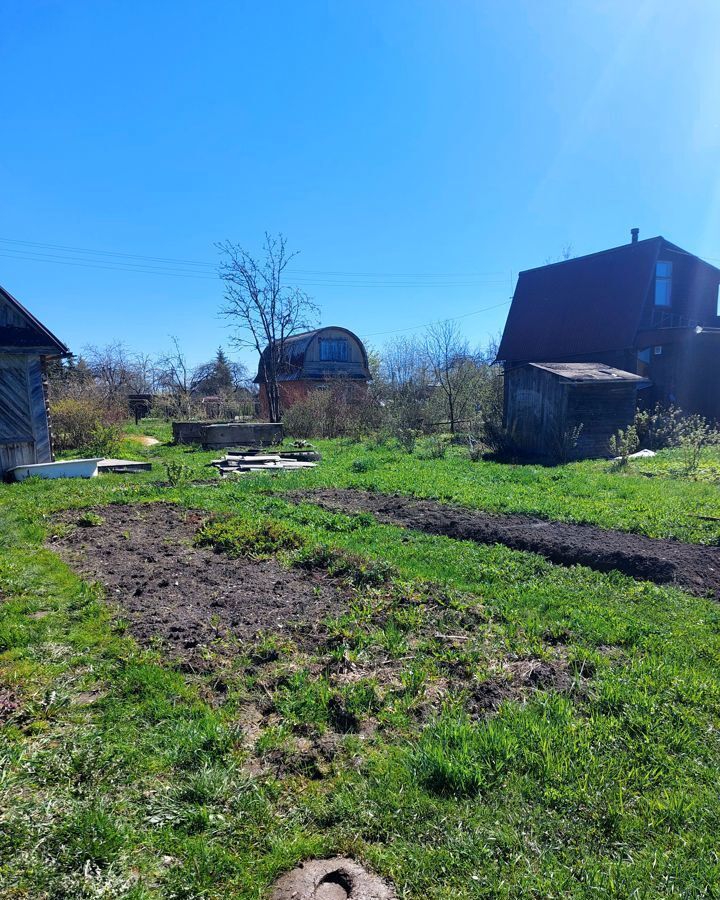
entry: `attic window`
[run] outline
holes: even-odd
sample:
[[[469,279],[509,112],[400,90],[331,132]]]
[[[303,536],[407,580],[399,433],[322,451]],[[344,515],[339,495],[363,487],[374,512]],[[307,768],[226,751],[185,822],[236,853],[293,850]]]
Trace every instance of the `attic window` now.
[[[320,360],[324,362],[346,362],[348,359],[348,341],[345,339],[320,339]]]
[[[655,307],[671,307],[672,274],[672,263],[665,261],[657,261],[656,266],[655,297]]]

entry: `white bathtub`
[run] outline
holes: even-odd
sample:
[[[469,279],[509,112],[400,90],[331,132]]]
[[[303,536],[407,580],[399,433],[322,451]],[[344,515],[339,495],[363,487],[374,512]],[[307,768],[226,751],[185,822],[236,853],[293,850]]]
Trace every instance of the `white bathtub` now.
[[[9,470],[9,474],[16,481],[21,481],[29,477],[34,476],[45,478],[89,478],[98,476],[98,464],[103,458],[87,458],[17,466]]]

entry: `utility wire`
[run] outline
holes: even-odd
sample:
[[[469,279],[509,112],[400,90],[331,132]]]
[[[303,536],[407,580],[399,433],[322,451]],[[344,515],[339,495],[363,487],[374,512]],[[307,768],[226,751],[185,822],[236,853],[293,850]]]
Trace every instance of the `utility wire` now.
[[[418,325],[411,326],[404,328],[387,331],[371,333],[362,335],[363,338],[382,336],[423,329],[447,321],[455,321],[496,309],[507,305],[512,301],[509,299],[478,310],[473,311],[453,317],[449,317]]]
[[[212,281],[218,282],[219,275],[195,271],[179,270],[146,264],[134,263],[123,264],[120,260],[86,260],[81,257],[60,256],[55,254],[28,251],[10,250],[0,247],[0,257],[22,261],[48,263],[109,270],[140,274],[162,275]],[[357,287],[366,289],[379,288],[421,288],[448,289],[462,287],[499,286],[505,283],[504,279],[442,282],[416,281],[346,281],[297,277],[291,279],[297,284],[304,287]]]
[[[121,265],[125,261],[136,260],[172,266],[183,266],[198,267],[213,273],[213,277],[217,277],[217,264],[205,261],[142,255],[109,250],[102,250],[58,244],[28,241],[0,237],[0,244],[14,245],[8,251],[23,253],[30,253],[47,250],[74,253],[82,253],[116,258]],[[394,273],[382,272],[360,272],[293,268],[292,271],[300,275],[305,275],[336,278],[430,278],[497,279],[503,277],[503,272],[470,273],[429,273],[407,272]],[[34,250],[23,250],[22,247],[35,248]],[[142,265],[142,263],[126,263],[130,265]],[[50,255],[43,252],[43,256]],[[160,268],[158,265],[151,268]]]

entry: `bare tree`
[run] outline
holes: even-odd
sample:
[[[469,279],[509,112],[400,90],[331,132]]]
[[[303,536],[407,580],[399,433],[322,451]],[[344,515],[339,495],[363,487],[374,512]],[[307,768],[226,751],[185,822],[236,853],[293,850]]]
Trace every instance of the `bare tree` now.
[[[447,320],[429,327],[426,333],[425,344],[425,353],[428,366],[432,373],[434,382],[443,399],[451,433],[455,432],[458,421],[470,399],[470,387],[476,367],[476,362],[457,322]]]
[[[394,339],[387,343],[383,349],[379,362],[373,374],[372,393],[378,403],[385,409],[389,426],[396,432],[415,431],[421,430],[425,425],[428,401],[433,391],[432,376],[427,364],[423,343],[413,336],[402,336]]]
[[[219,266],[219,274],[225,285],[225,303],[221,312],[239,328],[232,340],[240,347],[253,347],[260,356],[260,374],[266,389],[270,417],[271,421],[279,421],[281,416],[281,400],[278,379],[286,363],[285,348],[287,338],[309,328],[319,311],[307,294],[299,288],[285,285],[283,281],[285,270],[296,253],[288,251],[286,240],[282,234],[272,236],[266,232],[263,248],[263,258],[257,260],[241,247],[228,241],[218,244],[218,249],[225,255]]]
[[[179,411],[189,415],[191,406],[191,396],[195,389],[197,380],[202,377],[203,372],[191,367],[177,337],[171,336],[171,349],[157,361],[157,378],[159,385],[176,398]]]
[[[88,368],[96,384],[103,389],[108,399],[114,399],[124,394],[133,392],[137,385],[138,377],[137,366],[124,343],[117,341],[101,347],[91,346],[84,347],[83,356]]]

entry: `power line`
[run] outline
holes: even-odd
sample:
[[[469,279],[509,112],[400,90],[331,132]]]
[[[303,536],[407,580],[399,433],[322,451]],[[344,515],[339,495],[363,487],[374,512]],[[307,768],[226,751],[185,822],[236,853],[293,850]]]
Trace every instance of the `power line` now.
[[[141,274],[164,275],[212,281],[218,282],[219,274],[203,274],[201,270],[193,271],[181,270],[155,265],[136,263],[124,263],[120,260],[87,260],[81,257],[60,255],[36,251],[9,249],[0,247],[0,257],[31,262],[39,262],[118,271]],[[306,287],[358,287],[367,289],[376,288],[425,288],[446,289],[463,287],[498,286],[504,284],[504,279],[493,279],[469,281],[432,282],[426,281],[343,281],[330,278],[309,278],[301,277],[292,279],[296,284]]]
[[[163,275],[218,282],[219,274],[203,274],[200,270],[196,272],[135,263],[124,264],[120,261],[108,260],[86,260],[81,257],[60,256],[53,254],[30,251],[10,250],[0,247],[0,257],[20,261],[37,262],[116,271],[139,274]],[[297,285],[305,287],[345,287],[370,289],[377,288],[424,288],[445,289],[504,285],[504,279],[447,282],[399,281],[384,282],[378,281],[343,281],[329,279],[312,279],[301,277],[291,279]]]
[[[217,264],[207,261],[134,254],[112,250],[103,250],[59,244],[20,240],[0,237],[0,243],[13,245],[13,251],[27,254],[44,250],[59,251],[63,253],[81,253],[115,258],[119,262],[133,260],[138,260],[170,266],[186,266],[197,267],[213,273],[213,277],[217,277]],[[495,279],[503,277],[503,272],[468,273],[430,273],[408,272],[391,273],[387,272],[361,272],[334,270],[300,269],[292,269],[296,274],[334,278],[410,278]],[[148,268],[139,263],[128,263],[128,265],[136,265]],[[21,247],[36,248],[35,250],[22,250]],[[159,265],[151,268],[160,269]]]
[[[410,331],[418,330],[447,321],[455,321],[496,309],[509,304],[512,300],[510,299],[490,306],[453,317],[448,317],[423,324],[387,331],[366,334],[361,337],[365,338],[395,334]]]

